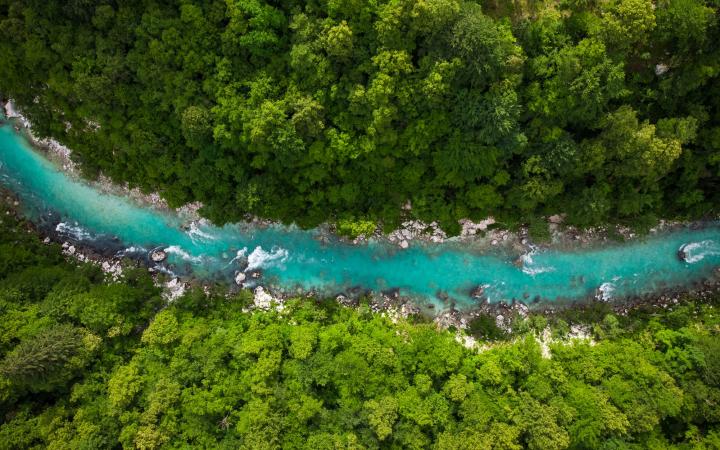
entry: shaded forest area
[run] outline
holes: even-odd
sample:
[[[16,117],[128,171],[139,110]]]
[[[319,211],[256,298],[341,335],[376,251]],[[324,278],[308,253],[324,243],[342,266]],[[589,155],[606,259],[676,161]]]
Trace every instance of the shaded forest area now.
[[[494,215],[505,223],[531,222],[542,215],[565,212],[572,224],[589,225],[613,221],[635,224],[650,224],[658,217],[688,219],[716,212],[720,193],[719,45],[716,0],[565,0],[557,2],[490,0],[486,3],[455,0],[168,1],[0,0],[0,92],[16,100],[41,135],[52,135],[71,147],[88,176],[103,172],[114,179],[161,192],[174,205],[197,200],[205,203],[204,214],[218,223],[241,220],[247,213],[310,227],[326,220],[366,229],[368,219],[392,228],[405,216],[440,222],[449,233],[458,232],[457,219]],[[411,213],[402,210],[408,199],[413,204]]]
[[[162,448],[317,449],[429,448],[453,450],[504,449],[720,449],[720,297],[708,302],[690,300],[671,311],[656,309],[632,316],[616,316],[596,308],[588,330],[590,340],[569,340],[569,331],[583,321],[583,315],[514,317],[512,336],[500,336],[492,326],[473,327],[482,335],[495,334],[494,342],[481,337],[482,351],[466,349],[453,335],[420,318],[394,323],[365,306],[345,308],[332,301],[290,300],[282,311],[248,310],[253,296],[248,290],[232,296],[198,289],[166,305],[145,269],[127,269],[120,282],[104,275],[98,266],[64,259],[59,245],[42,243],[26,226],[5,215],[0,222],[0,449],[151,449]],[[545,350],[535,336],[545,334]]]

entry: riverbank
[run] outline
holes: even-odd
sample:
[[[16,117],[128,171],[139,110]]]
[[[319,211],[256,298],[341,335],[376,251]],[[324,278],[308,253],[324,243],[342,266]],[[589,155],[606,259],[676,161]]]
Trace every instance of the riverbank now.
[[[472,334],[476,322],[489,317],[496,327],[511,336],[518,319],[525,319],[530,315],[541,315],[549,319],[568,317],[580,317],[596,315],[598,310],[624,316],[644,309],[671,310],[689,298],[697,300],[711,299],[720,294],[720,269],[714,271],[714,277],[687,289],[668,289],[651,295],[614,299],[605,302],[599,296],[588,296],[584,301],[559,299],[552,302],[544,302],[534,299],[526,303],[515,299],[508,303],[481,301],[475,307],[458,309],[452,299],[446,296],[445,308],[439,311],[430,303],[404,295],[397,289],[374,293],[366,289],[358,288],[321,300],[337,302],[341,306],[361,311],[366,310],[388,317],[392,320],[433,321],[439,329],[455,330],[457,340],[469,348],[482,349]],[[230,294],[242,289],[251,291],[253,300],[251,309],[266,311],[270,309],[282,311],[286,302],[292,299],[302,298],[315,302],[323,296],[312,290],[299,293],[292,290],[281,290],[263,285],[259,278],[244,286],[218,285],[192,277],[178,277],[158,269],[148,256],[126,255],[119,251],[122,245],[109,243],[101,249],[92,243],[70,242],[66,235],[51,227],[45,227],[27,222],[28,231],[39,235],[46,244],[57,244],[67,258],[83,263],[93,264],[101,268],[112,282],[120,279],[125,268],[142,268],[152,274],[157,286],[163,287],[165,301],[171,302],[183,295],[187,290],[195,288],[208,292],[219,288]],[[2,190],[5,214],[19,217],[20,201],[10,191]]]
[[[16,151],[4,155],[13,168],[6,176],[22,173],[23,179],[18,186],[35,186],[29,196],[50,194],[43,204],[62,205],[71,222],[50,218],[50,233],[57,233],[56,239],[67,239],[66,229],[73,228],[73,214],[80,213],[79,224],[99,226],[89,239],[97,250],[113,259],[128,256],[123,247],[140,243],[141,250],[130,255],[155,271],[169,274],[174,288],[195,282],[194,269],[223,271],[223,277],[216,277],[212,271],[200,284],[223,278],[237,279],[244,288],[252,289],[258,306],[265,308],[299,296],[332,297],[344,304],[366,303],[372,311],[400,316],[421,315],[434,318],[444,326],[465,327],[475,317],[492,314],[501,324],[510,316],[541,308],[562,308],[565,303],[579,302],[585,304],[612,299],[609,293],[616,274],[631,282],[647,262],[660,257],[665,271],[688,270],[680,266],[675,255],[679,245],[704,233],[688,233],[687,238],[658,239],[642,258],[618,275],[612,267],[623,264],[623,258],[639,259],[621,249],[631,245],[587,243],[562,231],[562,217],[551,217],[549,225],[559,230],[571,251],[546,259],[542,248],[533,244],[524,231],[512,233],[491,228],[495,225],[490,218],[478,227],[466,221],[464,236],[445,240],[445,244],[417,242],[404,248],[392,242],[378,240],[349,248],[326,227],[322,232],[302,232],[265,223],[245,225],[245,229],[186,228],[169,214],[157,215],[131,208],[123,201],[127,196],[100,199],[96,192],[106,192],[78,182],[65,180],[29,149],[23,151],[7,134],[8,145]],[[176,256],[170,265],[148,264],[148,253],[157,245]],[[264,264],[284,264],[290,252],[294,258],[291,275],[278,266],[266,272]],[[575,261],[594,245],[611,254]],[[601,258],[611,271],[599,277],[592,273]],[[424,223],[410,222],[404,225],[422,237]],[[79,242],[62,242],[70,254],[78,251]],[[413,239],[413,234],[394,233],[394,239]],[[647,272],[643,277],[663,277],[674,274]],[[650,288],[655,293],[664,293],[662,283]],[[569,269],[579,264],[590,271],[577,272]],[[514,284],[508,290],[499,285],[507,280]],[[82,234],[94,231],[91,226],[74,240],[83,242]],[[380,270],[376,267],[381,260],[391,265]],[[68,151],[55,151],[60,157],[69,157]],[[176,262],[181,265],[179,272],[172,266]],[[290,245],[290,251],[281,247],[276,244]],[[714,240],[717,234],[713,230],[709,235]],[[564,275],[554,276],[556,270],[562,271]],[[58,190],[70,189],[58,196]],[[114,236],[126,236],[122,242]]]
[[[335,224],[323,224],[317,228],[322,231],[320,239],[336,240],[355,245],[365,245],[370,240],[396,246],[402,250],[414,245],[436,244],[448,242],[457,244],[474,251],[483,252],[498,249],[517,256],[518,263],[521,263],[522,257],[538,249],[579,250],[635,240],[645,235],[625,225],[611,225],[582,229],[564,224],[565,216],[559,213],[544,218],[547,226],[547,239],[539,241],[533,239],[527,226],[512,230],[501,228],[493,216],[477,221],[462,218],[459,222],[461,234],[451,237],[435,222],[428,223],[412,218],[412,205],[409,201],[402,207],[409,217],[398,228],[388,233],[384,233],[380,224],[376,225],[375,232],[369,236],[361,235],[353,239],[337,234]],[[72,159],[70,149],[52,138],[39,138],[32,132],[32,124],[10,100],[2,99],[6,118],[15,120],[15,126],[32,144],[67,174],[88,184],[101,192],[124,197],[143,207],[150,207],[159,211],[174,213],[186,220],[189,226],[193,223],[209,223],[200,213],[202,202],[189,203],[179,208],[171,208],[159,192],[145,193],[126,184],[118,184],[101,174],[95,181],[83,178],[77,165]],[[683,222],[660,219],[656,225],[648,230],[649,234],[668,232],[691,226],[702,226],[704,222]],[[269,220],[248,216],[245,223],[251,226],[271,226],[280,224]]]

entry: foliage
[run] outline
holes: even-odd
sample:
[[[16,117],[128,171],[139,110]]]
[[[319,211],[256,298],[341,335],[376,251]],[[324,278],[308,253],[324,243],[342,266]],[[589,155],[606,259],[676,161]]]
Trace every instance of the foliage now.
[[[201,213],[218,222],[238,221],[251,214],[309,227],[328,220],[348,235],[368,233],[371,221],[389,228],[410,217],[439,222],[449,233],[457,232],[459,218],[479,219],[491,214],[517,223],[564,211],[572,224],[587,225],[610,221],[635,222],[661,217],[700,217],[717,211],[719,170],[718,77],[720,66],[717,2],[702,0],[570,0],[559,2],[442,0],[306,1],[229,0],[52,1],[1,0],[0,23],[6,37],[0,44],[0,92],[16,101],[40,135],[52,135],[68,145],[88,177],[102,172],[114,179],[159,192],[174,205],[197,200],[206,205]],[[401,208],[411,200],[412,212]]]
[[[720,424],[720,320],[716,299],[709,304],[689,301],[667,312],[661,308],[615,317],[606,306],[563,316],[515,318],[511,336],[498,329],[493,316],[483,316],[470,325],[475,332],[487,335],[482,352],[466,349],[450,331],[438,331],[432,323],[393,322],[361,306],[356,309],[302,299],[288,301],[282,311],[247,311],[246,292],[233,297],[221,292],[194,290],[158,311],[158,291],[141,271],[129,271],[122,282],[106,282],[95,268],[64,261],[56,245],[45,245],[14,220],[4,219],[0,226],[0,244],[22,243],[8,247],[7,259],[19,261],[0,272],[0,322],[3,328],[0,354],[0,448],[438,448],[442,449],[685,448],[717,448]],[[570,327],[589,320],[592,342],[569,338]],[[549,342],[546,356],[536,336],[543,335],[549,323],[557,340]],[[31,273],[41,286],[36,289],[26,280]]]

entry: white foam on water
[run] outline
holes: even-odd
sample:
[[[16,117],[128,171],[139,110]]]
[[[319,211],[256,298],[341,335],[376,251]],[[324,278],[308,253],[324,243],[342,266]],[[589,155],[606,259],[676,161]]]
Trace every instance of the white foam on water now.
[[[266,268],[281,264],[286,261],[289,255],[288,251],[283,248],[275,246],[268,252],[264,251],[261,246],[257,246],[248,257],[248,266],[246,270],[252,270],[260,268]]]
[[[502,300],[504,299],[501,293],[502,292],[501,288],[507,284],[503,281],[497,281],[491,284],[482,284],[483,290],[483,294],[487,299],[488,302],[492,302],[496,300]]]
[[[55,231],[73,238],[77,240],[92,240],[93,238],[92,234],[86,229],[82,227],[76,223],[72,224],[69,224],[65,222],[61,222],[56,225]]]
[[[720,255],[720,245],[711,239],[698,242],[694,242],[684,245],[682,248],[685,254],[685,261],[690,264],[702,261],[705,257],[716,256]]]
[[[189,226],[189,230],[185,233],[195,242],[197,238],[208,241],[216,240],[216,238],[210,234],[200,229],[197,221],[192,221]]]
[[[202,257],[193,256],[179,246],[175,245],[165,248],[164,250],[166,253],[171,254],[178,256],[184,260],[193,262],[198,263],[202,261]]]
[[[172,277],[177,277],[177,274],[171,270],[167,268],[160,265],[155,265],[152,267],[155,271],[166,274]]]
[[[598,297],[603,301],[607,301],[611,299],[614,292],[616,288],[615,284],[611,282],[606,282],[601,284],[599,288],[599,293]]]
[[[147,249],[143,247],[131,246],[118,252],[117,255],[123,256],[129,254],[144,253],[142,254],[147,253]]]
[[[556,268],[551,266],[543,266],[533,267],[534,265],[533,255],[537,254],[537,247],[533,246],[530,246],[531,251],[525,254],[521,255],[521,257],[523,264],[522,271],[526,274],[532,276],[542,273],[552,272],[556,270]]]
[[[229,267],[230,266],[237,261],[245,257],[247,253],[247,247],[243,247],[243,248],[237,251],[236,256],[231,259],[225,267]]]

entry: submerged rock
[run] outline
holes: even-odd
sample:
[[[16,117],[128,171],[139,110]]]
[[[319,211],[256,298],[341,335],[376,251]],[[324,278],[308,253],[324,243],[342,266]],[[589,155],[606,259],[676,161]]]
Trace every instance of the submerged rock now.
[[[476,287],[471,290],[470,295],[473,299],[474,298],[478,299],[483,297],[484,293],[485,286],[480,285]]]

